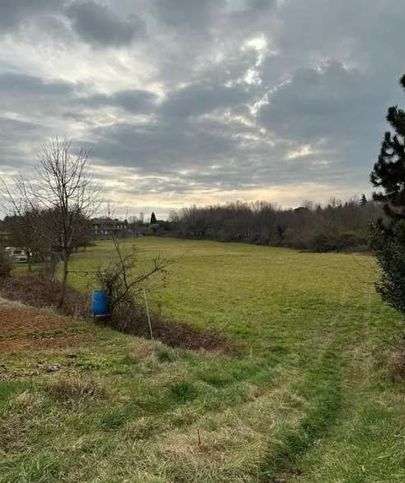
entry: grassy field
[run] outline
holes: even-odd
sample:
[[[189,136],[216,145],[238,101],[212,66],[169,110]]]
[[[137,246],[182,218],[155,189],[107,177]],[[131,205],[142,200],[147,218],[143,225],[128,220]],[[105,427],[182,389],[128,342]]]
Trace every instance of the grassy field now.
[[[372,286],[377,274],[371,257],[345,254],[314,254],[250,245],[148,238],[135,240],[141,261],[148,260],[159,253],[171,260],[167,283],[148,292],[153,306],[168,316],[204,328],[216,328],[231,338],[240,349],[240,355],[233,357],[168,348],[157,342],[147,341],[77,321],[77,330],[87,334],[89,341],[77,347],[0,353],[1,362],[7,370],[0,381],[0,482],[44,481],[233,482],[301,481],[306,482],[405,482],[405,387],[387,378],[387,363],[393,349],[386,341],[399,334],[400,316],[381,303]],[[81,271],[89,271],[114,256],[110,242],[103,242],[74,258],[71,283],[83,289],[91,288]],[[38,364],[56,365],[59,371],[31,373]]]

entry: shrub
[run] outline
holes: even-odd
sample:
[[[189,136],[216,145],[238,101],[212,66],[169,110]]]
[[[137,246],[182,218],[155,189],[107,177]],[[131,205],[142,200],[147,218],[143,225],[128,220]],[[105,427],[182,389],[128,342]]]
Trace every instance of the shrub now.
[[[124,254],[121,249],[120,243],[115,239],[113,240],[115,247],[117,256],[116,260],[111,261],[108,265],[99,268],[96,274],[96,279],[100,287],[107,295],[109,299],[110,309],[110,325],[119,330],[126,332],[132,332],[137,329],[139,324],[144,324],[147,316],[142,300],[143,296],[142,292],[144,284],[151,278],[159,274],[164,276],[165,272],[165,262],[158,257],[153,260],[153,263],[149,270],[139,271],[138,267],[135,249],[133,248],[129,254]]]

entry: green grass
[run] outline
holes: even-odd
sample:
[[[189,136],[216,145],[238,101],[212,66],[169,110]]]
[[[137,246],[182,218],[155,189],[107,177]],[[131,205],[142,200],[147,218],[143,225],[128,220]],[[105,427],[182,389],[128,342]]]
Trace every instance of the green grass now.
[[[389,482],[405,480],[405,385],[391,382],[385,373],[392,347],[384,341],[400,334],[401,318],[382,303],[372,287],[377,273],[371,257],[342,254],[310,254],[283,249],[237,244],[146,238],[135,240],[142,266],[159,253],[172,261],[165,286],[149,287],[149,298],[154,308],[169,316],[205,328],[214,328],[228,335],[240,348],[240,355],[232,358],[206,353],[192,353],[83,324],[95,336],[91,346],[77,349],[75,359],[69,359],[72,348],[55,352],[0,354],[7,370],[0,386],[0,482],[57,481],[216,482],[222,481]],[[114,255],[110,242],[104,242],[75,256],[71,283],[84,290],[94,287],[82,272],[90,272]],[[59,365],[58,373],[29,375],[37,361]]]

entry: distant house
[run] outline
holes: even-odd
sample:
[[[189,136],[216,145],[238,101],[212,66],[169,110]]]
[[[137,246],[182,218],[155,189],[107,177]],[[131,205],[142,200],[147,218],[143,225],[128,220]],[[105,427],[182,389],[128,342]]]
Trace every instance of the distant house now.
[[[126,220],[123,221],[106,217],[104,218],[96,218],[92,220],[93,233],[96,238],[101,239],[107,239],[113,236],[120,238],[127,236],[128,232],[128,224]]]

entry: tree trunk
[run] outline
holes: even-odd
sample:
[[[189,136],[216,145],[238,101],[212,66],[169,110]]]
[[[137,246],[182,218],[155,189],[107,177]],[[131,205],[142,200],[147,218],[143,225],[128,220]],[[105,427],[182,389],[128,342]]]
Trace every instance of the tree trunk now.
[[[63,307],[65,296],[67,283],[68,273],[68,256],[66,252],[64,252],[63,255],[63,272],[62,277],[61,292],[57,308],[60,309]]]
[[[50,255],[49,260],[49,265],[47,268],[47,272],[50,279],[50,280],[55,281],[56,273],[56,269],[58,261],[58,255],[54,252],[53,251]]]

